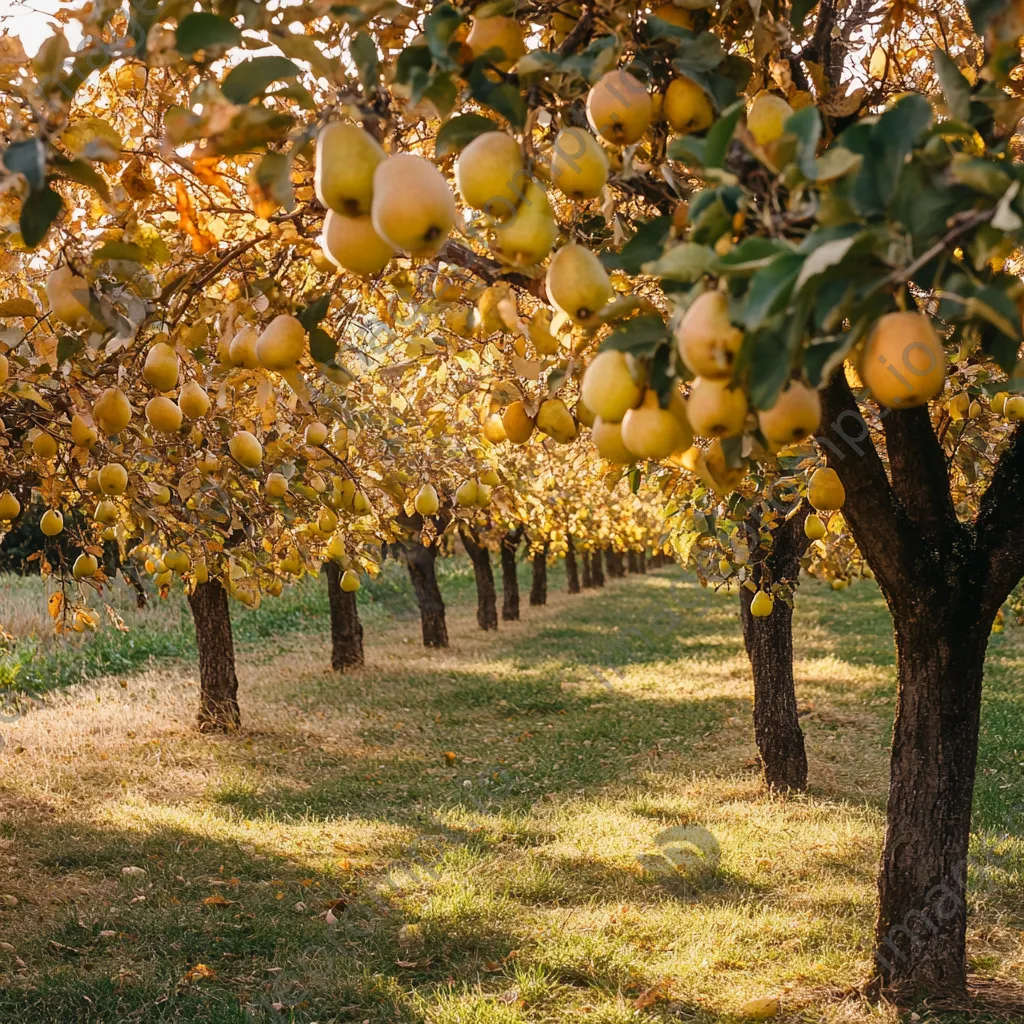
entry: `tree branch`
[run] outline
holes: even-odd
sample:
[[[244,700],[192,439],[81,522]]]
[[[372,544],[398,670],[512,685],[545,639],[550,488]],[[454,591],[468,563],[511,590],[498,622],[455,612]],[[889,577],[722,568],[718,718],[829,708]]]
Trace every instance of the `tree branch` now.
[[[510,270],[498,261],[478,254],[459,242],[450,239],[444,243],[438,254],[438,259],[471,272],[489,284],[502,280],[527,291],[539,298],[544,298],[544,283],[542,278],[535,278]]]
[[[1024,493],[1024,426],[1018,425],[1009,443],[1000,457],[988,487],[982,497],[976,521],[977,546],[986,566],[988,581],[987,593],[991,602],[992,615],[1024,575],[1024,502],[1021,498]]]

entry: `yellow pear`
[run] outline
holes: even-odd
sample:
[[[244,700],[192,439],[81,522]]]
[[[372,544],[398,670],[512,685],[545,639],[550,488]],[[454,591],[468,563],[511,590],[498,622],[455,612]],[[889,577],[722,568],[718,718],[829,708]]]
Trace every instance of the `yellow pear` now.
[[[300,321],[294,316],[283,314],[275,317],[261,333],[256,344],[256,355],[261,365],[268,370],[279,372],[292,370],[302,357],[305,347],[305,329]]]
[[[304,440],[307,445],[316,446],[322,446],[326,441],[329,433],[327,425],[319,421],[313,421],[306,426],[304,433]]]
[[[20,513],[21,507],[20,503],[16,497],[8,490],[4,490],[0,495],[0,520],[9,522],[17,518]]]
[[[653,116],[652,99],[643,83],[625,70],[620,69],[607,72],[591,87],[586,100],[587,114],[591,127],[602,137],[618,146],[626,146],[640,139],[650,126]]]
[[[676,330],[676,339],[679,353],[691,373],[707,378],[730,377],[743,339],[743,332],[730,322],[728,298],[723,291],[713,290],[701,294],[687,309]]]
[[[524,156],[519,142],[503,131],[485,132],[471,141],[460,153],[455,166],[456,185],[466,205],[481,210],[497,221],[502,221],[513,213],[523,197],[523,185],[529,180],[525,168]]]
[[[193,567],[193,576],[196,584],[200,585],[209,581],[209,569],[205,561],[197,561]]]
[[[502,418],[498,413],[492,413],[487,416],[484,422],[483,429],[483,433],[486,440],[493,444],[499,444],[506,440],[507,436],[504,429]]]
[[[1024,396],[1017,395],[1006,398],[1003,404],[1003,413],[1006,419],[1011,422],[1017,422],[1024,419]]]
[[[329,507],[324,507],[319,511],[317,519],[317,526],[322,534],[328,535],[338,528],[338,519],[335,513]]]
[[[600,195],[609,175],[609,164],[604,150],[591,133],[583,128],[572,127],[561,130],[555,139],[550,163],[552,182],[566,197],[575,200],[591,199]]]
[[[56,439],[50,434],[42,430],[37,430],[33,433],[32,440],[32,449],[35,456],[41,459],[48,460],[54,458],[57,453],[58,447]]]
[[[668,23],[691,31],[694,26],[693,11],[669,2],[661,4],[652,9],[651,16]]]
[[[421,486],[414,499],[414,507],[417,513],[424,516],[428,516],[436,514],[439,508],[439,501],[436,489],[430,484],[425,484]]]
[[[149,400],[145,408],[145,415],[148,423],[155,430],[168,433],[176,432],[181,428],[183,415],[181,410],[175,402],[164,396],[158,396]]]
[[[526,413],[525,406],[522,401],[515,401],[508,405],[502,415],[502,423],[507,439],[515,444],[525,444],[532,435],[536,424]]]
[[[522,29],[515,19],[503,16],[475,17],[471,18],[471,26],[465,41],[475,60],[487,56],[499,70],[508,71],[526,52]]]
[[[822,519],[817,515],[812,513],[805,518],[804,527],[804,533],[807,538],[814,541],[824,538],[826,534],[826,525]]]
[[[381,238],[374,229],[371,217],[367,214],[352,218],[329,209],[326,215],[319,241],[323,252],[335,266],[361,276],[371,276],[382,272],[395,254],[395,248]]]
[[[778,998],[767,997],[759,997],[746,1002],[740,1007],[739,1015],[749,1020],[767,1020],[779,1014],[781,1008]],[[845,581],[835,580],[833,586],[834,590],[842,588],[834,585],[841,582],[845,585]],[[753,614],[753,605],[753,601],[750,609]]]
[[[661,407],[657,393],[650,387],[645,393],[639,406],[629,409],[623,417],[621,427],[621,439],[626,448],[640,459],[665,459],[674,452],[688,449],[693,444],[693,437],[683,420],[669,409]]]
[[[244,430],[238,430],[229,440],[229,451],[233,459],[245,468],[254,469],[262,463],[262,446],[256,437],[251,432]]]
[[[1009,397],[1009,392],[997,392],[990,401],[990,407],[994,413],[1001,416],[1004,412],[1005,404]]]
[[[758,413],[760,429],[769,442],[780,447],[799,442],[811,436],[820,427],[821,415],[821,403],[819,393],[799,380],[791,380],[778,397],[772,408]]]
[[[4,384],[7,380],[9,375],[9,362],[6,355],[0,354],[0,385]]]
[[[61,533],[63,529],[63,515],[59,510],[53,509],[48,509],[42,516],[40,522],[40,528],[43,534],[50,537],[55,536]]]
[[[117,507],[112,501],[106,500],[101,500],[97,505],[94,512],[93,517],[96,522],[105,525],[110,525],[116,522],[118,516]]]
[[[817,468],[811,476],[808,483],[807,497],[810,505],[818,511],[834,511],[840,509],[845,501],[845,490],[837,472],[831,468]]]
[[[463,507],[470,507],[476,504],[478,496],[478,485],[477,481],[471,478],[466,480],[456,489],[455,496],[456,502]]]
[[[495,228],[495,237],[499,249],[508,260],[523,266],[532,266],[542,261],[550,253],[558,234],[558,226],[545,190],[537,183],[531,180],[526,184],[523,200],[513,214]]]
[[[374,195],[371,211],[373,227],[381,238],[408,255],[417,258],[428,258],[436,255],[448,237],[455,223],[456,209],[454,197],[443,175],[428,159],[412,153],[404,153],[390,157],[378,166],[374,174]]]
[[[669,85],[664,97],[663,112],[672,129],[679,134],[697,133],[706,130],[714,122],[715,114],[707,95],[697,83],[687,77],[683,76],[673,80]]]
[[[592,439],[596,449],[601,456],[611,462],[622,465],[626,465],[635,461],[637,456],[627,448],[623,441],[622,434],[622,424],[618,422],[605,421],[599,415],[594,421],[591,431]]]
[[[91,577],[98,571],[98,563],[96,558],[90,554],[82,553],[76,559],[73,565],[73,574],[76,579],[81,579]]]
[[[692,382],[690,394],[686,404],[687,417],[694,432],[699,436],[712,438],[731,437],[742,433],[748,409],[747,400],[741,389],[729,387],[729,381],[698,377]]]
[[[573,415],[577,422],[591,429],[595,420],[595,414],[591,411],[582,398],[577,400]]]
[[[490,504],[491,498],[492,486],[478,482],[477,490],[476,507],[481,508],[485,507]]]
[[[865,345],[858,369],[861,379],[879,404],[891,408],[908,408],[924,404],[942,392],[946,374],[946,358],[942,342],[927,315],[916,311],[888,313],[878,320]]]
[[[576,243],[570,243],[557,251],[551,259],[546,276],[546,291],[551,303],[576,323],[582,324],[593,321],[596,313],[606,305],[611,297],[611,285],[606,270],[597,257],[590,249]]]
[[[125,394],[118,387],[110,387],[103,391],[94,404],[92,414],[94,422],[103,433],[110,436],[120,433],[129,423],[132,417],[132,409]]]
[[[378,165],[387,157],[379,142],[361,128],[351,123],[334,122],[325,126],[318,135],[316,149],[315,189],[318,199],[329,210],[352,217],[369,213],[373,192],[373,176]]]
[[[568,443],[576,437],[577,431],[576,424],[564,403],[561,399],[548,399],[541,403],[536,419],[536,428],[559,443]]]
[[[759,589],[751,601],[750,610],[751,615],[755,617],[767,617],[773,611],[774,605],[774,600],[769,594]]]
[[[282,498],[288,493],[289,486],[287,478],[281,473],[273,472],[267,475],[265,483],[265,490],[268,496],[275,499]]]
[[[629,410],[635,407],[641,399],[642,389],[635,381],[632,374],[629,359],[622,351],[606,350],[597,354],[587,367],[582,380],[581,396],[587,408],[596,416],[607,422],[620,422]]]
[[[341,589],[347,593],[353,593],[359,590],[361,584],[359,576],[353,569],[346,569],[341,577],[340,584]]]
[[[71,435],[75,445],[89,450],[98,440],[98,431],[80,415],[76,413],[72,416],[71,425]]]
[[[153,483],[152,482],[147,485],[155,504],[162,506],[169,504],[171,497],[170,489],[165,485]]]
[[[231,363],[235,366],[250,369],[256,369],[260,364],[256,352],[256,347],[259,336],[258,332],[251,326],[246,326],[236,332],[229,345],[228,352]]]
[[[179,359],[173,347],[165,342],[158,342],[151,347],[147,353],[143,369],[143,378],[157,390],[163,392],[169,392],[177,386],[179,371]]]
[[[178,406],[183,416],[190,420],[202,418],[208,413],[211,403],[206,391],[197,381],[189,381],[180,388],[178,400]]]
[[[82,277],[75,275],[69,265],[65,264],[53,270],[48,276],[45,285],[45,290],[51,313],[69,327],[78,329],[90,326],[94,323],[89,307],[90,290],[88,284]]]
[[[541,307],[532,315],[528,327],[529,338],[539,355],[548,356],[557,354],[559,350],[559,342],[557,337],[551,333],[552,313],[549,309]]]
[[[99,481],[101,493],[110,496],[117,496],[123,494],[127,488],[128,482],[128,475],[124,466],[119,463],[110,463],[99,469]]]
[[[746,120],[747,127],[757,143],[762,146],[767,145],[777,140],[783,134],[786,121],[793,113],[793,109],[784,98],[763,90],[756,95],[747,113]]]

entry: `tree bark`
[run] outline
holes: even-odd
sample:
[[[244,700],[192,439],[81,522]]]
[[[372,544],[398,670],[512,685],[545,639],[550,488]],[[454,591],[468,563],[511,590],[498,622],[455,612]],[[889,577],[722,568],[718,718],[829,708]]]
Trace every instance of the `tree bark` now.
[[[427,546],[414,541],[405,544],[404,549],[410,578],[420,610],[423,643],[425,647],[443,648],[448,646],[444,601],[437,582],[435,568],[437,549],[435,544]]]
[[[582,575],[581,584],[583,589],[589,589],[593,587],[592,568],[592,562],[590,553],[584,550],[581,555]]]
[[[197,721],[200,732],[234,732],[240,728],[241,721],[237,696],[238,690],[232,632],[227,592],[218,580],[211,579],[206,582],[198,584],[188,598],[194,622],[200,669],[200,704]]]
[[[591,578],[593,587],[603,587],[605,584],[605,575],[602,566],[601,552],[599,549],[592,552],[591,559]]]
[[[630,549],[627,553],[627,563],[628,573],[635,574],[639,573],[639,567],[635,550]]]
[[[580,593],[580,585],[575,547],[573,539],[570,533],[567,538],[566,568],[567,590],[569,594],[576,594]]]
[[[489,550],[484,546],[467,530],[460,527],[459,534],[470,557],[473,565],[477,591],[477,621],[480,629],[487,631],[498,629],[498,622],[496,592]]]
[[[612,578],[622,578],[625,574],[625,568],[623,560],[622,553],[611,547],[604,548],[604,554],[608,576]]]
[[[364,663],[363,629],[359,618],[356,593],[343,591],[340,584],[341,570],[335,562],[329,561],[326,565],[326,573],[330,612],[332,651],[331,663],[334,670],[342,672],[349,668],[361,667]]]
[[[638,572],[641,574],[646,574],[647,570],[647,559],[645,550],[643,548],[637,552],[637,558]]]
[[[754,730],[764,782],[771,789],[778,791],[805,791],[807,784],[808,767],[803,734],[799,723],[793,671],[792,608],[778,598],[770,615],[758,618],[751,615],[750,606],[754,595],[747,587],[740,587],[740,603],[744,642],[751,665],[754,687]],[[752,580],[759,589],[780,582],[788,583],[794,596],[799,581],[800,559],[809,543],[802,529],[809,510],[805,504],[773,532],[771,550],[752,565]],[[759,519],[756,515],[747,518],[748,529],[757,532]]]
[[[547,567],[548,547],[545,543],[544,548],[534,553],[532,560],[532,582],[529,601],[531,606],[542,606],[546,604],[547,596]]]
[[[503,590],[502,619],[506,621],[516,621],[520,619],[520,599],[516,560],[516,554],[518,546],[523,535],[523,527],[519,526],[514,530],[508,531],[501,540],[501,563]]]

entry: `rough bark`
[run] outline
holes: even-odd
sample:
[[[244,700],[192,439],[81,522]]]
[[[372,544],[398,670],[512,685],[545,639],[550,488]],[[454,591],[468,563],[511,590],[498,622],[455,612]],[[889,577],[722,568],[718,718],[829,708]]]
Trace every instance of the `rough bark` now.
[[[751,665],[754,685],[754,730],[764,782],[775,791],[806,790],[808,767],[803,734],[799,722],[793,670],[792,607],[778,599],[770,616],[756,618],[749,613],[753,594],[747,587],[740,587],[740,603],[744,642]],[[752,565],[752,581],[759,588],[782,582],[788,583],[794,594],[799,581],[800,559],[809,543],[802,530],[809,510],[805,504],[774,531],[771,550]],[[756,512],[746,520],[753,532],[759,528]]]
[[[405,544],[404,549],[410,578],[420,610],[423,643],[425,647],[447,648],[448,644],[444,602],[437,581],[435,567],[437,549],[434,543],[428,546],[414,541]]]
[[[592,574],[592,561],[590,552],[583,551],[581,555],[581,584],[584,589],[589,589],[594,586]]]
[[[546,604],[547,598],[547,568],[548,546],[545,544],[544,548],[535,552],[532,559],[532,582],[529,601],[531,606],[542,606]]]
[[[591,564],[591,573],[592,585],[595,587],[603,587],[605,584],[605,575],[602,566],[601,550],[596,550],[592,553]]]
[[[459,534],[473,564],[477,593],[477,622],[481,630],[497,630],[498,623],[496,592],[489,551],[472,532],[460,527]]]
[[[580,585],[575,547],[573,539],[570,534],[567,539],[566,568],[567,590],[569,594],[576,594],[580,593]]]
[[[341,570],[335,562],[327,562],[326,573],[330,612],[332,650],[331,663],[334,670],[342,672],[350,668],[360,667],[364,664],[363,629],[359,618],[356,593],[344,591],[341,587]]]
[[[240,728],[241,721],[237,696],[238,682],[236,674],[232,630],[226,591],[218,580],[212,579],[206,582],[198,584],[188,598],[195,628],[200,670],[200,705],[197,720],[198,729],[203,732],[234,732]]]
[[[500,551],[503,589],[502,617],[503,621],[516,621],[520,619],[520,599],[516,560],[516,552],[523,535],[523,528],[521,526],[506,533],[502,539]]]
[[[635,550],[629,550],[627,553],[627,569],[630,574],[635,574],[639,573],[639,565],[637,559],[637,554]]]
[[[625,566],[622,553],[611,547],[606,547],[604,551],[605,562],[607,567],[607,573],[610,578],[622,578],[625,574]]]
[[[642,549],[637,552],[637,558],[638,572],[641,574],[646,574],[647,570],[647,558],[645,549]]]

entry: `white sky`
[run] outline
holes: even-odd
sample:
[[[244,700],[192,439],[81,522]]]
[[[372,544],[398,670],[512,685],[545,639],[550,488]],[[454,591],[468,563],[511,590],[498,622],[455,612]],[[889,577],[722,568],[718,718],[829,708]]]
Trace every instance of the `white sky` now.
[[[0,30],[19,38],[27,54],[33,56],[45,40],[54,34],[59,24],[51,15],[62,7],[71,8],[75,5],[59,0],[0,0]],[[65,34],[73,50],[77,48],[81,40],[81,33],[77,22],[71,21],[65,28]]]

